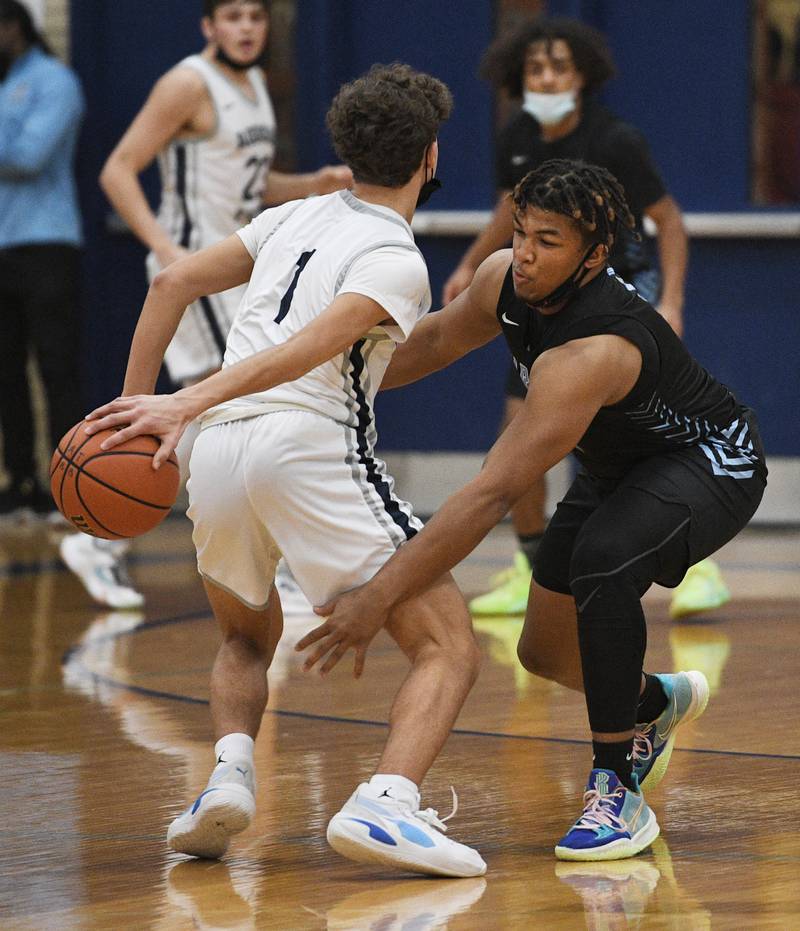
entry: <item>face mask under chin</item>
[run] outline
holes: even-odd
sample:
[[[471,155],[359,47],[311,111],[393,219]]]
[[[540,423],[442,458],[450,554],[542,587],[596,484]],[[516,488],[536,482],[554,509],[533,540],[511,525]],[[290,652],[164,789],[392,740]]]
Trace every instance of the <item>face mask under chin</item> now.
[[[543,298],[532,302],[530,306],[547,308],[566,301],[573,296],[590,270],[585,264],[595,250],[601,243],[595,242],[589,247],[575,271],[560,285]]]
[[[229,56],[221,46],[217,45],[215,53],[216,60],[222,64],[236,71],[246,71],[258,64],[261,58],[261,53],[249,61],[243,63],[236,61]]]
[[[426,204],[432,195],[442,187],[442,182],[436,178],[432,178],[424,183],[420,189],[416,206],[418,208]]]

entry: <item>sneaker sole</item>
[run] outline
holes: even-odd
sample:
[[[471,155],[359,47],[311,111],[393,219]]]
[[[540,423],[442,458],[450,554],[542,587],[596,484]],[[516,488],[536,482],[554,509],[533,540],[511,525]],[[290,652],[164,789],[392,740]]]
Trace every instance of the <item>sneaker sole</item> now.
[[[220,794],[218,798],[208,797],[196,815],[191,817],[191,823],[184,829],[174,826],[185,816],[181,816],[170,825],[167,836],[168,846],[174,851],[197,857],[211,859],[219,859],[227,849],[230,837],[245,830],[250,824],[255,813],[255,804],[250,793],[237,786],[226,786],[224,795]]]
[[[344,817],[334,816],[327,828],[327,839],[330,846],[338,853],[346,858],[359,863],[370,864],[377,864],[422,874],[461,878],[480,876],[486,873],[486,864],[481,868],[465,867],[462,871],[419,862],[399,851],[390,854],[390,847],[385,851],[365,843],[363,838]]]
[[[586,849],[582,850],[559,846],[555,846],[555,854],[558,859],[566,861],[596,862],[626,859],[635,856],[650,846],[660,833],[660,828],[657,822],[654,812],[651,811],[648,821],[630,840],[621,840],[612,842],[602,848]]]
[[[702,672],[694,670],[686,673],[690,681],[692,689],[692,700],[686,713],[667,740],[667,744],[650,771],[642,781],[641,788],[646,788],[650,791],[659,785],[666,773],[674,747],[678,727],[700,717],[706,709],[709,700],[710,690],[706,676]]]

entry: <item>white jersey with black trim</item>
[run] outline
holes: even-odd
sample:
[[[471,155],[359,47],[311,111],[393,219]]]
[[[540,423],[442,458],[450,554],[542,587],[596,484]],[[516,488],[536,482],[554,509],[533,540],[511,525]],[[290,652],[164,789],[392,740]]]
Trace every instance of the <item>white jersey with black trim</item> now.
[[[191,68],[203,77],[214,108],[217,123],[211,133],[201,138],[176,138],[158,155],[163,193],[157,219],[175,243],[193,251],[209,246],[233,234],[261,211],[267,175],[275,153],[276,126],[273,108],[262,71],[254,67],[247,71],[252,97],[227,77],[216,65],[198,54],[183,60],[178,66]]]
[[[229,336],[223,365],[229,366],[263,350],[281,345],[321,315],[340,293],[358,293],[371,298],[383,307],[394,323],[377,327],[347,350],[293,382],[227,402],[206,413],[203,425],[238,419],[277,409],[306,409],[322,414],[355,429],[354,443],[366,449],[374,444],[373,401],[397,343],[405,341],[432,304],[427,269],[408,222],[393,209],[360,201],[348,190],[294,202],[266,210],[238,234],[256,264]]]

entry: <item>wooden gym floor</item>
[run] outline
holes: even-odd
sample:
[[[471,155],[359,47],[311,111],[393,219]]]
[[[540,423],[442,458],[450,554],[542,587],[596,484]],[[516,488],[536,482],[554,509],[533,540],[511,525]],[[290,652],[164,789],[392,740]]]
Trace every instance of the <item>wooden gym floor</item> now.
[[[797,820],[800,761],[798,629],[800,622],[800,532],[750,530],[724,549],[719,557],[735,601],[698,622],[676,624],[667,619],[667,592],[649,592],[649,670],[703,669],[712,683],[712,699],[702,719],[682,729],[668,777],[650,797],[663,833],[649,853],[613,864],[560,864],[552,856],[553,843],[576,816],[590,760],[582,698],[523,673],[514,656],[520,620],[489,619],[475,623],[486,662],[457,727],[424,786],[423,804],[449,813],[451,782],[459,792],[460,808],[450,827],[455,838],[478,847],[490,866],[486,878],[467,880],[409,878],[353,864],[334,855],[324,841],[325,823],[369,770],[383,738],[390,698],[405,669],[398,654],[382,634],[370,651],[365,679],[355,684],[344,665],[325,681],[299,673],[291,648],[310,621],[289,620],[257,749],[259,812],[220,863],[190,862],[166,851],[165,826],[204,785],[211,763],[206,684],[217,638],[194,568],[188,523],[176,518],[134,545],[134,571],[149,599],[144,613],[101,611],[58,563],[52,531],[39,526],[0,528],[0,603],[2,607],[0,925],[3,929],[399,929],[724,928],[800,928],[800,844]],[[499,528],[456,573],[465,594],[475,594],[508,559],[514,546],[508,528]]]

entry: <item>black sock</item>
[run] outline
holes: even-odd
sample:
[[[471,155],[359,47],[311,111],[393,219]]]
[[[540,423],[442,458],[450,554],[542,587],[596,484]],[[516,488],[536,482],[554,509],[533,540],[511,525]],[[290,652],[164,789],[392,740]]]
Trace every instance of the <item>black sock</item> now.
[[[637,723],[651,723],[663,712],[667,705],[668,699],[657,676],[645,674],[645,687],[640,695],[636,718]]]
[[[520,549],[526,556],[529,566],[533,566],[533,560],[543,535],[543,533],[535,533],[533,534],[517,534]]]
[[[593,768],[609,770],[615,772],[619,779],[626,788],[636,791],[632,773],[633,736],[629,739],[617,742],[603,742],[593,741]]]

